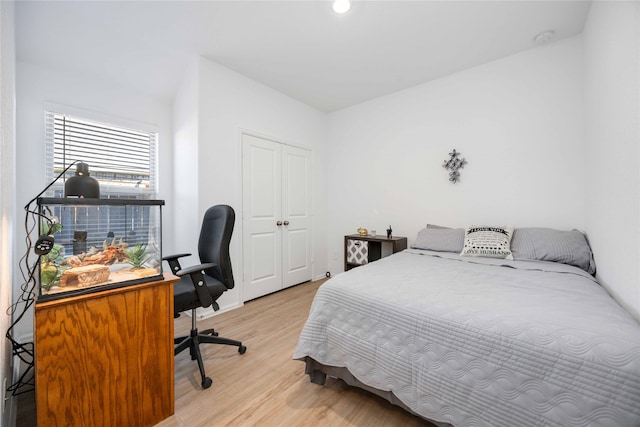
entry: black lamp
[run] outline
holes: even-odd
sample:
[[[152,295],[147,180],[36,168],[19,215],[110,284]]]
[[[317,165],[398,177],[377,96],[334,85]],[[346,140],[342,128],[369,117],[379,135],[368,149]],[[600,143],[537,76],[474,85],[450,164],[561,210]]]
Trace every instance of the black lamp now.
[[[90,176],[88,163],[80,162],[77,165],[75,176],[72,177],[66,180],[65,187],[65,197],[94,198],[100,198],[100,190],[98,181]]]

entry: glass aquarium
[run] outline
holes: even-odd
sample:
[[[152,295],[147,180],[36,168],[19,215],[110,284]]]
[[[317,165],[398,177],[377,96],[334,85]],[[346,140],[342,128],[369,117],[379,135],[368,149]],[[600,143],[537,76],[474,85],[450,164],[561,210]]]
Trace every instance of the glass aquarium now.
[[[53,237],[53,245],[48,253],[40,256],[40,277],[37,297],[39,301],[55,299],[107,289],[132,285],[162,279],[161,237],[162,233],[161,207],[165,202],[160,200],[57,198],[39,198],[37,202],[40,221],[40,235]]]

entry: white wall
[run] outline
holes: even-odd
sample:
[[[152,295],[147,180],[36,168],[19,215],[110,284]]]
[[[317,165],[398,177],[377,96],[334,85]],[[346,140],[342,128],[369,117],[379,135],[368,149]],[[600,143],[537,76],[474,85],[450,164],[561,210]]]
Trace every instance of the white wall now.
[[[166,223],[174,232],[175,238],[173,247],[168,247],[164,254],[172,254],[185,253],[188,247],[190,253],[196,253],[193,238],[194,224],[198,224],[199,220],[197,207],[199,182],[198,177],[198,92],[199,84],[198,80],[199,72],[198,59],[196,57],[188,68],[178,88],[173,103],[174,159],[173,163],[174,173],[174,215],[175,221]],[[191,258],[192,263],[198,263],[197,258]]]
[[[611,2],[597,1],[592,4],[584,29],[585,85],[585,133],[588,174],[587,189],[587,231],[595,254],[599,280],[619,302],[640,320],[640,175],[639,171],[640,151],[640,2]]]
[[[232,308],[241,304],[242,262],[241,252],[242,232],[242,210],[241,131],[254,132],[279,141],[311,149],[313,161],[312,191],[313,225],[313,277],[324,276],[326,269],[326,163],[326,115],[312,108],[231,70],[201,57],[198,70],[190,75],[198,80],[198,111],[197,159],[191,159],[197,171],[197,200],[193,201],[193,209],[197,210],[198,222],[186,225],[176,216],[176,228],[181,227],[181,236],[192,243],[179,251],[197,254],[197,240],[201,218],[208,207],[217,204],[230,204],[236,211],[236,223],[230,249],[235,278],[237,286],[218,301],[222,310]],[[190,91],[189,87],[181,87],[182,91]],[[176,184],[176,191],[181,191],[180,187]],[[191,96],[184,95],[191,102]],[[176,99],[183,98],[181,93]]]
[[[0,2],[0,190],[0,322],[0,330],[6,331],[11,322],[11,317],[5,313],[12,302],[13,275],[15,262],[14,252],[15,202],[16,191],[15,174],[16,167],[15,158],[15,44],[15,27],[14,22],[15,10],[13,2]],[[12,348],[8,340],[3,337],[0,343],[0,383],[6,378],[9,384],[13,382],[11,368]],[[14,418],[15,401],[13,398],[6,406],[0,417],[0,426],[13,424],[10,419]]]
[[[530,50],[331,114],[329,118],[330,143],[328,184],[330,269],[334,273],[343,269],[343,235],[354,233],[361,226],[381,234],[391,224],[395,235],[408,236],[411,245],[419,229],[430,223],[462,228],[473,223],[525,226],[545,226],[566,229],[585,227],[585,173],[583,147],[582,84],[582,46],[580,36]],[[452,185],[442,164],[454,147],[469,162],[461,171],[461,182]]]
[[[46,104],[54,103],[90,113],[93,118],[120,119],[124,123],[136,122],[156,127],[159,132],[159,197],[166,200],[167,204],[163,209],[163,220],[165,224],[172,224],[173,168],[172,164],[173,140],[171,123],[172,111],[170,102],[138,94],[130,88],[121,87],[83,75],[75,75],[71,73],[63,73],[18,61],[17,66],[17,124],[16,171],[17,195],[16,206],[17,218],[24,218],[23,206],[43,189],[46,184],[44,173],[45,156],[44,151],[44,112]],[[15,231],[17,236],[16,251],[20,256],[25,252],[24,239],[24,230],[20,228]],[[163,246],[173,246],[172,227],[166,225],[163,229]],[[33,323],[27,320],[21,323],[20,328],[23,334],[31,334]],[[14,290],[15,294],[21,282],[16,271]]]

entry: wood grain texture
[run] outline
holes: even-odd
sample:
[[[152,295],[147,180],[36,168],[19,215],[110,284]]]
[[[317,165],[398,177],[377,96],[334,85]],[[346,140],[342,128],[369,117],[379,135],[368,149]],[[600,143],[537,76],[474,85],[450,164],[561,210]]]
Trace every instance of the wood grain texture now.
[[[151,426],[174,413],[173,296],[172,279],[35,304],[36,400],[38,426]]]

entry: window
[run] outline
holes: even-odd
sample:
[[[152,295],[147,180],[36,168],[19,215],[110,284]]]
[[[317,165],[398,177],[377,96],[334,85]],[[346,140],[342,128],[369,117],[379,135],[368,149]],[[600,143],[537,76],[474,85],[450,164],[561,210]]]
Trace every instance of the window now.
[[[47,183],[51,181],[74,161],[81,160],[89,165],[91,176],[99,181],[101,198],[120,198],[153,199],[157,194],[156,153],[157,133],[125,128],[62,114],[47,111],[45,117],[46,139],[46,159]],[[64,182],[58,182],[52,187],[53,197],[62,197]],[[65,179],[74,175],[76,168],[71,168],[65,175]]]
[[[100,182],[100,198],[137,199],[155,199],[157,195],[157,166],[156,149],[157,133],[120,127],[68,115],[47,111],[45,115],[46,145],[46,182],[51,182],[66,168],[76,160],[80,160],[88,164],[91,176]],[[149,208],[137,206],[127,209],[122,206],[101,206],[97,209],[88,207],[65,208],[58,206],[48,212],[63,224],[84,224],[86,235],[84,245],[97,246],[126,237],[129,244],[148,242],[148,236],[140,231],[145,232],[150,220]],[[67,254],[76,253],[88,248],[78,248],[78,236],[72,235],[71,227],[62,229],[56,236],[56,242],[60,242]],[[74,175],[76,169],[74,165],[67,173],[52,186],[47,195],[51,197],[64,197],[64,180]]]

